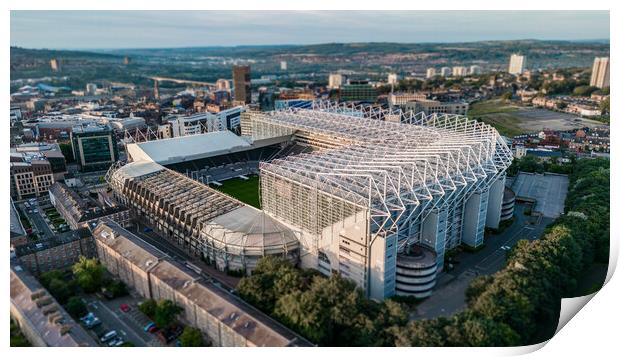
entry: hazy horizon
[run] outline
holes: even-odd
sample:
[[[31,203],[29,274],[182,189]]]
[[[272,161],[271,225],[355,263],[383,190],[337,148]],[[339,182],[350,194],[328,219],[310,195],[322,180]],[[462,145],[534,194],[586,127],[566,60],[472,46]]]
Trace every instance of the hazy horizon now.
[[[209,47],[273,46],[379,42],[402,43],[451,43],[522,40],[559,41],[610,41],[609,11],[11,11],[11,46],[36,49],[69,50],[107,50]]]

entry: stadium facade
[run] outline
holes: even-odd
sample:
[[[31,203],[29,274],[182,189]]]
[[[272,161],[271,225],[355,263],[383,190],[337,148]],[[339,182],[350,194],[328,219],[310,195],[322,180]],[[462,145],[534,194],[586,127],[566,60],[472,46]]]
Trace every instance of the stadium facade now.
[[[506,169],[512,161],[512,152],[494,128],[459,115],[408,113],[397,110],[339,104],[317,101],[309,108],[290,107],[270,112],[248,112],[241,116],[241,134],[252,142],[285,138],[289,146],[310,148],[306,150],[287,149],[292,155],[284,155],[260,164],[261,217],[271,222],[271,234],[278,235],[279,250],[262,250],[262,255],[283,254],[299,261],[302,267],[316,269],[327,275],[337,272],[357,283],[369,297],[380,300],[393,295],[427,296],[431,294],[438,274],[443,268],[445,252],[461,244],[476,248],[483,244],[485,226],[497,227],[500,221]],[[201,212],[204,217],[195,222],[181,216],[181,220],[190,223],[185,229],[192,234],[195,250],[208,257],[213,248],[207,237],[215,219]],[[113,189],[122,196],[133,190],[133,182],[149,175],[126,174],[141,162],[109,172]],[[226,243],[218,249],[229,261],[246,262],[244,243],[232,250]],[[159,196],[151,201],[153,218],[163,215],[161,206],[167,197]],[[202,201],[197,197],[193,199],[202,210],[213,211],[214,200],[206,198]],[[161,181],[173,186],[193,186],[169,178]],[[128,199],[140,205],[141,193]],[[227,198],[239,206],[244,204]]]

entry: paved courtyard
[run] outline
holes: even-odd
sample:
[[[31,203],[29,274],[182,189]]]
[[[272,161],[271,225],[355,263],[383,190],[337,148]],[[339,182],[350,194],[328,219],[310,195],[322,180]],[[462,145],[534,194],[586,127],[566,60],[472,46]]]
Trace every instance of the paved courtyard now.
[[[514,181],[511,188],[515,192],[517,199],[521,198],[532,199],[536,201],[534,210],[541,213],[544,217],[556,218],[563,214],[564,210],[564,204],[568,189],[569,180],[568,176],[548,173],[542,174],[525,173],[521,172]]]

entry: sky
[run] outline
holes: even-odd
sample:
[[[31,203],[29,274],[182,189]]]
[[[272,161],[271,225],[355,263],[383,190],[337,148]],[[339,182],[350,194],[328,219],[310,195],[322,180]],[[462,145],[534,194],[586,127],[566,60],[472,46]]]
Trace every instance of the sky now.
[[[493,40],[535,39],[546,40],[575,40],[610,39],[609,11],[303,11],[92,11],[11,11],[11,45],[29,48],[73,49],[156,48],[181,47],[256,45],[293,44],[310,44],[340,42],[398,42],[409,43],[432,42],[463,42]]]

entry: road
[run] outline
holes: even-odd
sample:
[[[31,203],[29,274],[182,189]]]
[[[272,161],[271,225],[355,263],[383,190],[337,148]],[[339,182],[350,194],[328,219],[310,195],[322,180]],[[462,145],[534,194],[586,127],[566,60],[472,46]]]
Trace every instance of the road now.
[[[132,342],[137,346],[153,346],[162,345],[151,335],[143,331],[142,326],[132,317],[131,312],[127,313],[123,313],[118,307],[122,303],[128,303],[133,309],[137,309],[137,304],[130,301],[116,299],[113,301],[103,301],[94,296],[84,298],[90,312],[92,312],[103,322],[99,328],[92,330],[92,334],[100,333],[104,333],[111,330],[116,330],[118,334],[123,340]]]
[[[41,209],[39,208],[38,204],[33,207],[32,204],[30,209],[36,208],[35,209],[39,210],[39,213],[28,213],[28,208],[26,208],[23,202],[17,204],[22,211],[28,218],[32,226],[36,228],[37,231],[43,234],[43,239],[48,239],[53,237],[54,233],[45,221],[42,215]]]
[[[194,265],[198,266],[207,277],[215,280],[230,291],[235,288],[241,278],[229,276],[225,273],[218,270],[213,267],[206,264],[196,256],[192,256],[180,247],[158,235],[157,233],[153,231],[146,233],[143,232],[144,225],[137,223],[136,228],[130,231],[135,234],[148,243],[167,254],[173,259],[181,263],[190,262]]]
[[[434,318],[441,316],[450,316],[466,308],[465,292],[471,280],[480,275],[490,275],[500,270],[505,266],[507,252],[500,247],[507,246],[513,247],[520,239],[534,240],[539,238],[547,225],[554,221],[550,218],[524,216],[523,212],[525,206],[518,203],[515,207],[515,221],[499,235],[486,235],[484,248],[475,253],[461,252],[456,256],[454,269],[448,273],[440,273],[437,285],[433,294],[416,306],[416,311],[409,316],[413,320]]]

